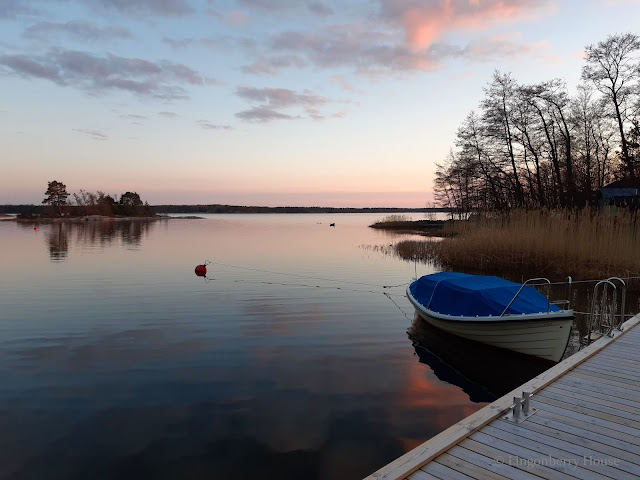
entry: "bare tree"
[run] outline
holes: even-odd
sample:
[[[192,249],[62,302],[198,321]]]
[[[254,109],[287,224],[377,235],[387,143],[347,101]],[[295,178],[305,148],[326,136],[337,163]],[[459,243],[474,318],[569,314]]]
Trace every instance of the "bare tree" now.
[[[481,104],[484,111],[483,119],[486,123],[486,128],[489,135],[494,138],[496,147],[503,150],[509,160],[512,170],[510,179],[513,183],[515,204],[521,207],[524,203],[524,195],[517,164],[512,127],[512,116],[514,93],[517,87],[515,80],[509,74],[505,74],[495,71],[492,80],[485,89],[485,98]]]
[[[633,162],[630,156],[628,142],[625,132],[626,110],[630,105],[632,96],[640,73],[637,62],[637,53],[640,49],[640,37],[630,33],[613,35],[595,45],[586,46],[586,57],[587,65],[583,66],[582,78],[592,82],[598,90],[606,96],[612,103],[621,141],[622,157],[629,177],[635,178],[636,174]]]

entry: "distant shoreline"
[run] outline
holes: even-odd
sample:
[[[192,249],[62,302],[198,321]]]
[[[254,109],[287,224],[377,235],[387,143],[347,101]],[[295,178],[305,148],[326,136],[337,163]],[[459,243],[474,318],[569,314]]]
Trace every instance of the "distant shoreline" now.
[[[427,213],[450,212],[448,208],[415,208],[381,207],[360,208],[350,207],[294,207],[288,206],[278,207],[209,204],[205,205],[158,205],[150,207],[155,214],[207,214],[244,213],[295,213],[299,214],[314,213],[406,213]],[[40,214],[44,212],[46,207],[42,205],[34,205],[25,204],[21,205],[0,205],[0,214],[19,214],[23,213]]]

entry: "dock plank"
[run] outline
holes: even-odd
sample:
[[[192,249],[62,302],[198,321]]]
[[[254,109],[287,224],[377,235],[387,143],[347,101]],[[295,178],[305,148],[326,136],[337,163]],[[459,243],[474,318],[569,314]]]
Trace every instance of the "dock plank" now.
[[[459,444],[459,446],[473,452],[483,458],[486,463],[485,468],[515,480],[539,480],[541,477],[537,475],[523,464],[519,464],[516,462],[510,462],[510,458],[502,451],[497,449],[492,446],[468,438]]]
[[[414,473],[423,472],[430,474],[439,478],[443,480],[456,480],[460,479],[465,480],[469,479],[473,479],[476,477],[471,477],[460,472],[456,470],[450,468],[440,463],[434,461],[427,464],[421,469]],[[411,480],[414,479],[410,476]]]
[[[441,477],[443,476],[438,477],[426,472],[422,470],[418,470],[412,474],[404,480],[448,480],[453,477]],[[468,480],[467,478],[462,480]]]
[[[476,479],[499,480],[508,480],[509,478],[479,466],[469,461],[465,458],[467,455],[461,451],[466,451],[469,455],[474,453],[457,446],[438,457],[434,462],[444,465],[461,473]],[[453,455],[455,451],[458,455]]]
[[[577,368],[576,371],[586,371],[595,372],[606,375],[610,378],[614,380],[624,381],[628,383],[640,386],[640,376],[636,373],[629,373],[621,369],[617,369],[613,366],[605,367],[596,364],[590,363],[588,365],[584,365]]]
[[[589,394],[596,393],[600,393],[609,399],[613,394],[617,400],[626,400],[631,402],[631,404],[635,404],[637,399],[640,403],[640,395],[622,388],[609,385],[605,390],[602,385],[589,379],[579,379],[571,378],[567,376],[557,380],[553,385],[556,388],[570,389],[580,391],[584,391]],[[608,393],[601,393],[605,391]]]
[[[548,462],[550,465],[543,465],[540,453],[531,449],[528,443],[526,447],[516,443],[512,443],[497,437],[489,435],[483,432],[479,431],[470,436],[469,438],[485,445],[489,446],[502,453],[502,459],[510,465],[515,464],[522,464],[523,467],[541,477],[549,480],[560,479],[570,480],[575,476],[576,470],[569,466]],[[580,478],[587,480],[596,480],[598,476],[588,471],[583,471]]]
[[[586,429],[591,428],[595,431],[606,431],[609,437],[624,439],[631,443],[640,445],[640,437],[637,436],[637,430],[628,428],[622,425],[610,422],[586,415],[580,414],[572,411],[549,405],[545,406],[543,405],[541,410],[535,416],[545,416],[552,413],[556,418],[560,418]],[[532,402],[533,406],[537,406]]]
[[[640,422],[624,418],[619,416],[606,413],[590,408],[581,407],[570,403],[559,401],[541,396],[536,396],[531,403],[534,407],[553,411],[553,407],[569,411],[587,418],[590,418],[594,421],[599,420],[607,423],[612,428],[619,428],[633,435],[640,426]]]
[[[546,388],[545,392],[561,395],[578,400],[600,405],[611,407],[617,410],[633,413],[640,416],[640,400],[630,400],[609,395],[583,389],[582,390],[565,385],[556,384]]]
[[[624,382],[611,380],[609,376],[595,373],[591,372],[584,372],[575,370],[571,372],[566,374],[567,377],[580,377],[593,380],[601,383],[603,387],[609,385],[626,388],[629,391],[640,392],[640,387],[633,385],[628,384]]]
[[[602,359],[607,361],[614,365],[617,364],[625,365],[636,366],[640,363],[640,353],[637,355],[632,357],[627,355],[607,350],[608,351],[603,351],[601,355],[598,355],[597,359]]]
[[[618,452],[611,452],[613,457],[593,448],[594,444],[587,442],[581,442],[577,439],[560,438],[548,429],[540,429],[536,431],[525,426],[526,422],[515,424],[511,422],[499,421],[485,428],[482,432],[513,442],[517,442],[521,439],[527,439],[527,447],[540,453],[552,457],[563,460],[576,459],[576,465],[603,475],[617,479],[637,480],[640,470],[640,466],[631,461],[622,459],[613,466],[604,465],[599,462],[587,462],[585,458],[597,459],[612,458],[617,458]]]
[[[614,457],[618,457],[636,465],[640,465],[640,456],[638,448],[621,440],[610,437],[566,424],[538,417],[522,423],[522,427],[535,432],[543,433],[548,436],[589,448],[601,453]],[[496,427],[500,423],[496,422]]]
[[[569,392],[563,392],[557,393],[549,389],[545,389],[536,396],[537,400],[544,402],[544,399],[552,399],[561,402],[570,404],[574,406],[591,409],[604,413],[630,420],[637,423],[636,427],[640,428],[640,421],[638,421],[638,410],[631,407],[620,408],[617,406],[613,407],[606,403],[602,405],[601,400],[584,396],[570,395]],[[631,413],[626,409],[632,409]]]

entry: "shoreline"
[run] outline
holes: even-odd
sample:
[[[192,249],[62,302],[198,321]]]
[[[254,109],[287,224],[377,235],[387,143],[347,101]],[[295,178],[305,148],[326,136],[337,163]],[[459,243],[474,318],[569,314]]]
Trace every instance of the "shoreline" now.
[[[445,225],[450,224],[451,220],[398,220],[386,221],[381,221],[368,226],[371,227],[369,228],[393,231],[399,233],[418,233],[426,236],[441,237],[446,235],[444,231]]]
[[[19,218],[16,216],[7,216],[5,217],[0,217],[0,220],[13,220],[19,223],[40,223],[44,224],[63,223],[79,223],[84,224],[88,223],[109,222],[132,221],[153,221],[171,219],[183,219],[187,218],[192,219],[203,218],[201,217],[175,217],[160,215],[149,217],[115,217],[94,215],[75,217],[45,217]]]

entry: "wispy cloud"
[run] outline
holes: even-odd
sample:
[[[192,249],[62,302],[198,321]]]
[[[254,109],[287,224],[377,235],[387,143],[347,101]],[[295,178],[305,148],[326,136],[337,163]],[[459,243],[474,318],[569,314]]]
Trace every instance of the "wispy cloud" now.
[[[320,2],[312,2],[307,5],[310,11],[319,16],[324,17],[330,16],[334,14],[333,10],[325,4]]]
[[[177,50],[191,48],[201,48],[223,52],[227,52],[230,50],[242,50],[252,54],[256,51],[256,40],[252,38],[241,36],[231,36],[217,35],[219,36],[201,37],[190,37],[176,38],[166,37],[162,40],[164,43]]]
[[[132,34],[129,30],[123,27],[106,26],[102,26],[86,21],[71,21],[66,23],[48,22],[41,22],[33,25],[27,28],[24,33],[24,37],[45,40],[50,40],[52,35],[65,35],[77,40],[93,42],[116,39],[131,38]]]
[[[271,36],[268,45],[273,52],[281,55],[285,53],[293,54],[317,67],[329,69],[339,67],[351,68],[354,72],[372,76],[385,75],[416,70],[430,71],[440,69],[445,60],[457,58],[464,58],[471,61],[484,61],[492,59],[499,55],[513,55],[532,52],[541,48],[543,44],[525,44],[517,35],[500,37],[494,36],[477,37],[466,45],[458,45],[437,41],[421,47],[408,43],[399,38],[397,30],[390,29],[374,21],[360,24],[331,25],[311,31],[286,31],[277,33]]]
[[[330,79],[331,83],[338,85],[344,90],[351,92],[355,92],[356,90],[353,85],[349,82],[345,76],[341,75],[333,75]]]
[[[258,123],[266,123],[275,120],[287,120],[294,119],[299,117],[288,115],[282,113],[266,107],[254,107],[250,109],[236,113],[236,117],[244,121]]]
[[[259,9],[267,11],[280,11],[292,9],[298,7],[300,3],[298,0],[238,0],[238,4],[242,6],[254,9]]]
[[[233,128],[229,125],[224,125],[214,124],[206,120],[200,120],[197,122],[200,127],[206,130],[230,130]]]
[[[23,0],[0,0],[0,19],[14,19],[21,15],[34,15],[38,13],[38,11],[32,8],[27,6],[27,2]]]
[[[158,112],[158,115],[162,117],[171,119],[179,117],[178,116],[178,114],[174,112],[168,111],[160,111],[162,112]]]
[[[314,106],[321,105],[327,102],[325,98],[313,94],[307,90],[300,94],[292,90],[283,88],[267,88],[239,87],[236,92],[237,95],[248,100],[263,103],[273,108],[283,108],[293,106]]]
[[[150,15],[168,17],[179,17],[192,14],[194,11],[188,0],[92,0],[97,7],[108,9],[135,16],[143,16]]]
[[[275,32],[254,51],[253,62],[241,68],[246,73],[276,75],[282,68],[303,68],[310,65],[324,69],[347,68],[357,73],[372,76],[386,75],[419,70],[439,70],[447,59],[462,58],[472,61],[484,61],[494,59],[498,55],[508,55],[536,51],[541,45],[527,44],[515,36],[506,36],[502,38],[479,37],[497,24],[510,24],[518,20],[528,20],[555,11],[553,0],[515,0],[508,2],[501,0],[376,0],[378,10],[373,15],[361,16],[350,23],[335,24],[317,23],[304,30],[284,30]],[[293,9],[295,1],[240,0],[243,5],[266,10],[272,13]],[[455,31],[474,32],[474,38],[466,44],[453,43],[447,34]],[[326,4],[313,1],[304,5],[315,14],[329,16],[332,10]]]
[[[46,55],[0,55],[0,64],[13,73],[24,77],[50,80],[59,85],[80,88],[95,94],[113,91],[125,91],[133,94],[171,100],[188,98],[188,93],[184,85],[194,86],[215,83],[215,79],[201,77],[199,73],[184,65],[165,61],[153,62],[138,58],[129,58],[112,55],[101,57],[86,52],[54,49]]]
[[[308,63],[298,55],[288,54],[283,55],[261,56],[256,59],[252,64],[241,67],[241,70],[245,73],[274,75],[278,74],[281,68],[295,67],[299,68],[303,67]]]
[[[132,120],[132,123],[139,124],[142,122],[140,121],[148,119],[145,116],[136,114],[121,114],[120,117],[121,118],[125,119]]]
[[[261,104],[236,114],[236,117],[246,121],[263,123],[279,119],[286,119],[305,118],[300,115],[293,115],[279,111],[283,109],[298,108],[305,112],[308,118],[317,119],[323,118],[318,109],[320,107],[326,104],[328,100],[307,90],[299,93],[289,89],[281,88],[268,88],[240,87],[235,91],[238,96],[248,101]]]
[[[105,134],[101,132],[95,130],[79,129],[72,129],[75,131],[81,133],[90,137],[95,140],[107,140],[108,138],[109,137]]]
[[[431,45],[445,33],[454,30],[486,30],[496,23],[538,17],[554,9],[554,3],[549,0],[511,0],[507,2],[500,0],[450,0],[426,2],[415,0],[380,0],[382,18],[402,26],[406,34],[406,43],[413,48],[426,48]]]

